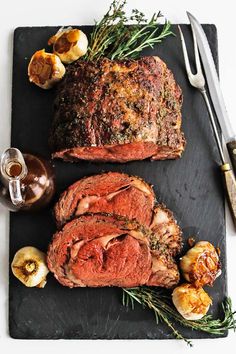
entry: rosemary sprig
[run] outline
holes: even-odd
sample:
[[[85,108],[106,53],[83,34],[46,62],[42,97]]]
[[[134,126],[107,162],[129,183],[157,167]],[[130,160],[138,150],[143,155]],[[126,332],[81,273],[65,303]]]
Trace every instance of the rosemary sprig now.
[[[135,302],[137,302],[143,306],[153,310],[158,324],[160,321],[164,322],[172,331],[174,335],[177,339],[183,339],[188,345],[192,346],[191,341],[187,339],[176,329],[172,323],[173,320],[185,327],[191,328],[193,330],[203,331],[212,334],[219,335],[224,334],[225,331],[231,329],[236,329],[236,312],[232,310],[232,304],[230,298],[227,298],[222,305],[224,314],[224,319],[215,319],[210,315],[206,315],[201,320],[193,321],[184,319],[177,311],[172,304],[170,297],[163,293],[163,292],[146,287],[123,289],[123,305],[134,307]]]
[[[171,34],[172,34],[170,22],[166,21],[162,29],[159,29],[159,20],[163,15],[159,12],[154,14],[149,21],[145,18],[144,14],[136,9],[132,10],[131,16],[127,16],[124,9],[127,0],[114,0],[111,4],[109,9],[100,22],[95,22],[94,29],[90,36],[88,52],[84,58],[84,60],[94,60],[104,56],[113,59],[136,58],[144,48],[150,47],[153,48],[156,43],[160,43],[164,38]]]

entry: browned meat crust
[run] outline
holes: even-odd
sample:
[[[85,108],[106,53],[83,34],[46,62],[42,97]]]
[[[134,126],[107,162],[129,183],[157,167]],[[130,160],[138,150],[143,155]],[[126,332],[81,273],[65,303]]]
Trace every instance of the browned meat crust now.
[[[182,246],[182,231],[176,221],[172,212],[163,204],[156,204],[153,210],[153,218],[152,222],[149,226],[155,235],[155,240],[165,245],[168,249],[168,251],[171,256],[175,256],[180,253]]]

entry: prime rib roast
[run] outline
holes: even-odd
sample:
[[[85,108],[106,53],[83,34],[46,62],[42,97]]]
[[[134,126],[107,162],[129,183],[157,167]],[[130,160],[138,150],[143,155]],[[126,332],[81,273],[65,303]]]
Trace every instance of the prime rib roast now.
[[[173,257],[177,255],[181,248],[182,233],[173,216],[172,212],[163,205],[156,203],[155,195],[152,188],[140,178],[116,172],[111,172],[84,178],[71,185],[61,196],[55,207],[55,215],[58,227],[63,229],[55,234],[48,250],[48,266],[60,283],[68,287],[85,286],[99,287],[104,286],[113,286],[128,287],[142,285],[160,286],[168,288],[177,284],[179,280],[179,272]]]
[[[83,215],[66,224],[63,229],[55,234],[52,242],[49,247],[47,260],[49,269],[53,272],[58,281],[63,285],[70,287],[102,287],[107,286],[130,287],[142,285],[161,286],[169,287],[178,283],[179,277],[179,273],[176,264],[172,261],[168,262],[168,257],[165,257],[164,250],[159,249],[158,243],[153,242],[154,235],[146,228],[135,221],[131,221],[126,218],[116,216],[96,213],[98,214]]]
[[[71,161],[75,161],[79,159],[101,161],[124,162],[149,158],[154,160],[173,159],[180,157],[184,149],[185,141],[181,128],[181,115],[182,95],[181,90],[175,81],[172,73],[160,58],[151,56],[133,60],[129,59],[121,61],[105,59],[89,62],[78,60],[68,66],[64,78],[58,86],[54,107],[54,117],[50,141],[53,152],[53,157]]]

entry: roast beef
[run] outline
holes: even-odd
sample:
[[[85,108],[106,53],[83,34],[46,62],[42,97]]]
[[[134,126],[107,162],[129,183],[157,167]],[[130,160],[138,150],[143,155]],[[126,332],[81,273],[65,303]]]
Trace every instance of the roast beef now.
[[[65,75],[58,88],[54,106],[54,117],[50,140],[53,151],[53,157],[74,161],[79,159],[88,160],[120,162],[150,158],[155,160],[172,159],[180,157],[184,149],[185,141],[181,128],[181,113],[182,97],[181,90],[175,81],[173,75],[161,58],[148,56],[135,60],[116,61],[104,58],[93,62],[87,62],[79,60],[69,65]]]
[[[62,285],[70,287],[82,287],[86,286],[93,287],[115,286],[122,287],[131,287],[145,285],[171,287],[177,284],[179,280],[179,273],[176,265],[158,242],[153,242],[155,236],[146,228],[135,221],[131,221],[125,218],[112,215],[98,214],[83,215],[67,223],[62,230],[55,234],[48,250],[47,261],[50,270]]]
[[[142,224],[151,228],[155,235],[155,240],[165,245],[168,249],[170,254],[174,256],[180,251],[182,235],[181,231],[175,220],[171,211],[166,208],[163,204],[156,204],[154,191],[151,186],[138,177],[128,175],[123,173],[112,172],[91,176],[80,180],[73,184],[64,192],[63,192],[55,206],[55,215],[58,226],[60,227],[73,218],[88,212],[98,213],[99,212],[112,213],[126,217],[130,219],[135,219]]]

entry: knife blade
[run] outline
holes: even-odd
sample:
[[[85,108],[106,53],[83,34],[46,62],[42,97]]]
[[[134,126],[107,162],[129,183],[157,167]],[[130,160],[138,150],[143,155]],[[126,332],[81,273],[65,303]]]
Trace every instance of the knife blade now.
[[[236,175],[236,135],[229,118],[226,108],[222,92],[220,86],[219,80],[215,65],[210,47],[207,38],[203,29],[201,25],[195,17],[191,13],[187,12],[190,23],[193,28],[195,32],[197,42],[200,55],[204,69],[212,103],[214,107],[215,113],[222,131],[223,135],[229,153],[230,159],[235,173]]]

